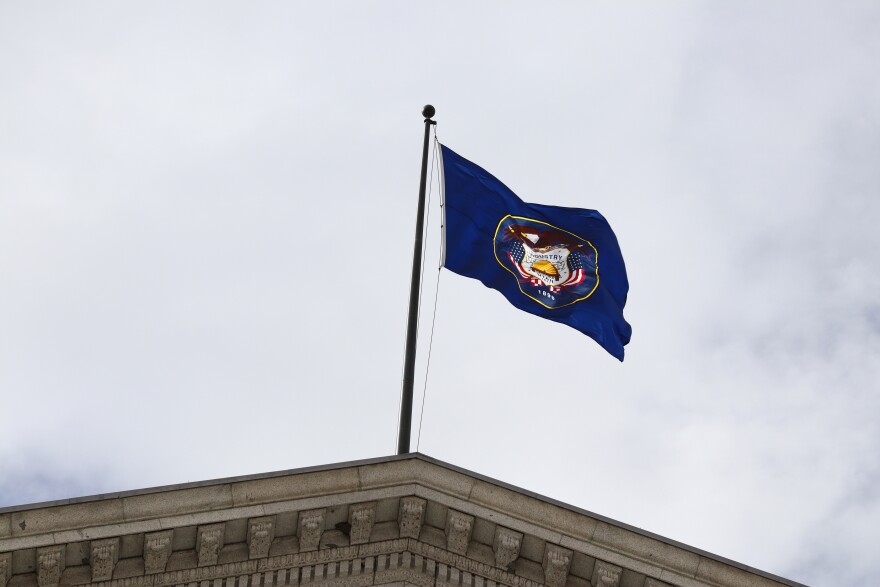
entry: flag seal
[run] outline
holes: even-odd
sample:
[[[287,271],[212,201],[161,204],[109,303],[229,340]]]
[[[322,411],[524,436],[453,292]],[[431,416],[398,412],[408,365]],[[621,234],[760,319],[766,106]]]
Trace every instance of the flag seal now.
[[[548,309],[556,309],[574,304],[590,297],[597,290],[599,282],[597,249],[590,241],[573,233],[539,220],[507,214],[498,222],[493,241],[495,258],[516,280],[520,291],[526,296]]]

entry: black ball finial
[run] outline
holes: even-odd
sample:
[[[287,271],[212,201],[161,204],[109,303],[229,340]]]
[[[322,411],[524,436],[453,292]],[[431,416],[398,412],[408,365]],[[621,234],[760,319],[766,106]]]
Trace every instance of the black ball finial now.
[[[432,118],[435,114],[435,109],[432,105],[428,104],[429,105],[425,105],[422,111],[423,116],[427,119],[428,119]]]

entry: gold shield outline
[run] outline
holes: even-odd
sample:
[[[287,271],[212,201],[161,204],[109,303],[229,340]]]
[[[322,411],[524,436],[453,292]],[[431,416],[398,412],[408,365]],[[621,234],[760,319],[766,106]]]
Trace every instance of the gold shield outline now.
[[[496,261],[507,271],[513,275],[521,292],[526,296],[547,308],[553,310],[569,306],[586,299],[593,295],[598,287],[599,283],[598,264],[598,251],[594,245],[588,240],[576,234],[548,223],[531,218],[512,215],[508,214],[501,219],[496,227],[495,233],[493,237],[493,251]],[[497,235],[503,222],[509,218],[539,223],[570,235],[587,244],[592,248],[596,256],[596,269],[595,273],[596,281],[592,290],[585,296],[559,306],[549,306],[539,299],[531,295],[522,289],[520,278],[509,268],[504,265],[497,256]]]

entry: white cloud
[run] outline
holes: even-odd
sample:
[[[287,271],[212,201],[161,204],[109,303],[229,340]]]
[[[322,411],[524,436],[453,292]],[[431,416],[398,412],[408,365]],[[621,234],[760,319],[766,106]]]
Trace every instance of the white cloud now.
[[[0,431],[1,497],[9,503],[226,476],[389,454],[394,448],[423,102],[436,103],[440,138],[499,177],[526,200],[600,209],[621,240],[632,287],[626,315],[635,329],[623,366],[575,331],[514,311],[497,293],[448,273],[443,273],[421,448],[428,454],[799,581],[871,585],[880,575],[870,546],[877,541],[878,499],[870,490],[878,442],[880,319],[880,207],[877,8],[869,4],[755,4],[639,7],[559,4],[539,10],[527,4],[335,5],[192,3],[175,7],[96,3],[2,4],[0,15],[0,388],[7,416]],[[564,372],[522,368],[521,352],[549,347]],[[437,238],[432,231],[425,290],[432,293]]]

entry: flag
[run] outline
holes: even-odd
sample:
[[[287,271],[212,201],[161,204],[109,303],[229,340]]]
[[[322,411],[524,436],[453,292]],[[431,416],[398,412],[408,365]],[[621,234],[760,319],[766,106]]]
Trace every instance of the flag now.
[[[624,347],[630,340],[631,328],[622,315],[628,290],[625,266],[616,237],[604,217],[594,210],[525,203],[499,180],[480,167],[441,145],[444,183],[444,266],[450,271],[481,281],[485,286],[499,291],[517,308],[544,318],[565,324],[589,336],[620,361],[624,358]]]

